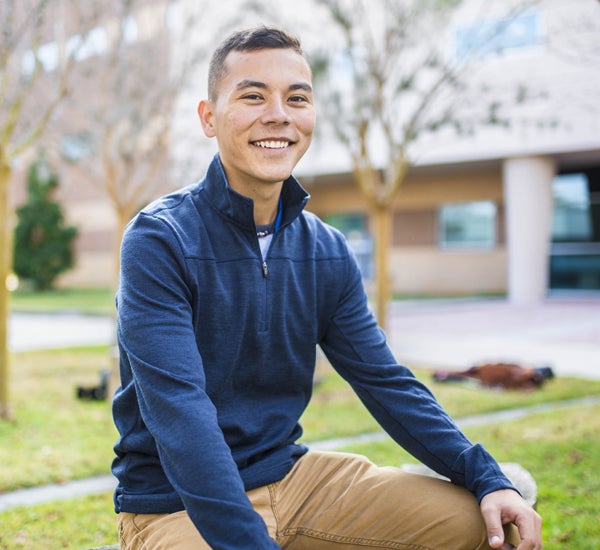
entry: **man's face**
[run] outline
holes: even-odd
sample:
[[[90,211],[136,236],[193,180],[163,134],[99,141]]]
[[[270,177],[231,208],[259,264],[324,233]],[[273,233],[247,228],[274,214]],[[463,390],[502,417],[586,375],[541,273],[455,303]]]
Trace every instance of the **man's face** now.
[[[267,49],[251,52],[230,51],[226,59],[226,73],[218,85],[216,100],[200,102],[198,111],[205,135],[217,138],[220,156],[232,188],[245,195],[253,195],[262,186],[281,182],[288,177],[309,146],[315,123],[315,112],[313,103],[311,71],[305,59],[292,49]]]

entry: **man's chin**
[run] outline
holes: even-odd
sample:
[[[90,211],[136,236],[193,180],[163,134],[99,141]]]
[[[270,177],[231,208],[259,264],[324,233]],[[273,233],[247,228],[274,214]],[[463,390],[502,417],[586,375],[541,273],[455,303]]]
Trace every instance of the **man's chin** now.
[[[286,167],[285,169],[270,171],[264,174],[263,179],[264,183],[280,183],[284,181],[290,177],[292,173],[293,169],[292,167]]]

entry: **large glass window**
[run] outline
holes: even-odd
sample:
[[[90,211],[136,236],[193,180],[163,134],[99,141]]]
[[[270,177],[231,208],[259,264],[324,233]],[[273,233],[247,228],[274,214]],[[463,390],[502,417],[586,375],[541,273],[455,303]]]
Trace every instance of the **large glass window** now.
[[[587,176],[580,174],[567,174],[556,177],[553,183],[554,209],[552,232],[553,242],[591,241],[593,232]]]
[[[535,46],[541,43],[538,13],[530,12],[513,17],[479,22],[458,28],[455,32],[455,56],[460,60],[470,57],[482,58],[487,56],[500,54],[508,50],[516,50]]]
[[[438,217],[439,237],[439,245],[444,248],[490,248],[496,246],[496,205],[490,201],[475,201],[466,203],[446,204],[440,208]]]
[[[552,230],[552,246],[550,258],[550,288],[558,289],[600,290],[600,172],[597,168],[585,171],[558,175],[553,182],[554,208]]]

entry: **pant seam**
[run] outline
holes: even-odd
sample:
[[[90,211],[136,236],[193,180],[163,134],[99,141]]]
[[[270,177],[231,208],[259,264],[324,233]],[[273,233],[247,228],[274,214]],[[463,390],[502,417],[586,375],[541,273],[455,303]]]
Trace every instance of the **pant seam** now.
[[[360,537],[347,537],[305,528],[288,528],[283,531],[282,536],[304,536],[311,538],[344,544],[350,544],[368,547],[388,548],[406,550],[434,550],[433,548],[409,543],[404,543],[399,541],[379,540]]]
[[[131,544],[136,537],[140,540],[140,550],[145,550],[147,547],[144,534],[143,533],[145,526],[141,529],[136,522],[137,517],[138,518],[140,514],[134,514],[131,519],[132,524],[137,531],[130,542]]]
[[[272,483],[267,486],[269,493],[270,506],[275,522],[275,536],[278,537],[279,535],[280,524],[280,520],[277,508],[277,495],[276,486],[281,482],[275,482],[277,483]]]
[[[122,521],[118,521],[118,535],[119,539],[120,547],[124,547],[126,546],[125,542],[124,529],[123,521],[121,520]]]

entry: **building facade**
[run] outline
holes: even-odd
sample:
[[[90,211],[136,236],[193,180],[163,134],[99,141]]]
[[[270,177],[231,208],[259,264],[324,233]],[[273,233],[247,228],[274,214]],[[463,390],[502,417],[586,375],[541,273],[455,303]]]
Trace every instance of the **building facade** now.
[[[476,83],[509,91],[527,88],[533,97],[513,107],[510,127],[485,127],[472,135],[458,135],[450,131],[439,131],[416,143],[411,155],[413,162],[395,200],[390,275],[395,294],[438,294],[505,293],[517,303],[541,300],[552,291],[600,291],[600,105],[595,98],[600,97],[600,5],[594,0],[574,0],[567,5],[559,0],[542,0],[507,20],[505,9],[482,10],[482,5],[504,6],[508,3],[467,0],[450,23],[444,38],[448,55],[458,58],[474,54],[469,66]],[[342,145],[319,134],[296,172],[311,195],[308,208],[345,232],[358,257],[367,282],[372,281],[372,224],[368,206],[353,179],[350,157]],[[63,286],[98,286],[111,284],[117,235],[115,211],[104,191],[93,185],[86,174],[88,157],[75,162],[66,158],[64,149],[55,159],[61,163],[62,199],[69,221],[80,226],[77,267],[60,279]],[[167,146],[174,170],[163,177],[154,196],[199,179],[214,151],[214,143],[203,139],[194,109],[206,90],[204,60],[180,92]],[[260,22],[281,24],[303,37],[307,51],[324,40],[315,23],[317,10],[307,1],[299,12],[282,2],[278,17],[261,13],[247,14],[243,24]],[[133,29],[144,29],[149,40],[152,28],[163,41],[174,14],[148,2],[146,8],[126,22]],[[170,63],[175,65],[183,54],[176,33],[171,32]],[[223,18],[221,4],[207,2],[206,22]],[[496,29],[493,41],[483,39],[482,29]],[[70,144],[75,155],[82,153],[76,140]],[[199,33],[206,49],[210,44],[207,33]]]
[[[417,144],[412,166],[394,204],[393,245],[391,255],[393,291],[400,294],[438,294],[505,293],[516,303],[536,302],[555,291],[599,291],[600,283],[600,105],[591,98],[600,96],[600,68],[597,55],[600,50],[600,4],[585,0],[569,3],[543,0],[508,20],[505,15],[488,12],[481,18],[480,2],[467,2],[450,25],[447,40],[449,55],[461,57],[469,43],[476,57],[470,65],[474,81],[509,91],[528,88],[533,97],[510,109],[511,125],[480,128],[474,135],[464,136],[442,131]],[[341,147],[316,147],[300,167],[310,176],[311,208],[350,234],[370,235],[369,211],[344,163],[350,164]],[[481,28],[498,27],[494,42],[478,41]],[[336,166],[328,175],[328,163]],[[310,166],[321,166],[316,172]]]

